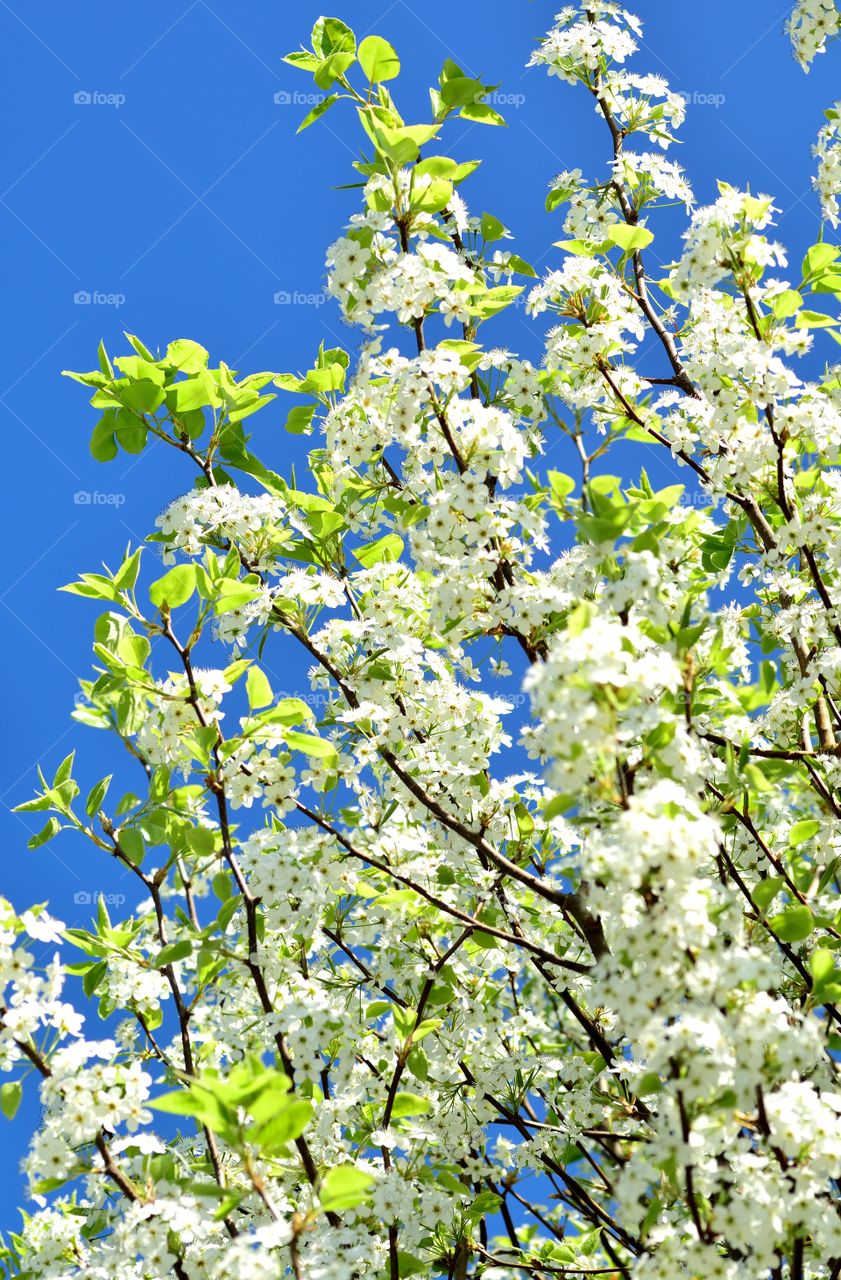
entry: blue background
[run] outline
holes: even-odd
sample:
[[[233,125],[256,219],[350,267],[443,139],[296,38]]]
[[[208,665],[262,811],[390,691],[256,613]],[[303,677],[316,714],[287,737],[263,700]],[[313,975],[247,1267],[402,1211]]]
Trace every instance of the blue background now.
[[[335,304],[316,305],[324,279],[324,250],[357,206],[358,193],[333,189],[356,178],[350,166],[361,140],[355,116],[340,105],[307,133],[295,136],[313,80],[279,60],[307,39],[318,5],[147,0],[139,9],[90,0],[84,6],[44,0],[36,6],[0,2],[0,38],[9,55],[0,88],[6,125],[1,203],[7,319],[0,400],[7,453],[4,497],[6,537],[0,581],[5,723],[0,791],[4,861],[2,889],[20,908],[47,897],[55,913],[74,926],[87,923],[95,894],[128,892],[118,873],[69,836],[28,854],[25,839],[42,824],[41,815],[12,815],[9,808],[32,795],[37,762],[49,773],[74,745],[82,749],[77,773],[84,785],[123,765],[117,743],[70,720],[79,677],[89,674],[93,607],[55,589],[103,559],[116,564],[127,541],[140,542],[166,503],[193,483],[189,467],[161,446],[102,467],[89,457],[87,443],[95,418],[82,388],[59,376],[61,368],[92,369],[100,337],[112,355],[127,350],[121,331],[135,332],[153,349],[178,336],[195,338],[236,369],[290,371],[308,368],[320,340],[353,348],[358,336],[342,324]],[[523,101],[500,107],[510,126],[504,131],[456,121],[444,131],[441,152],[485,162],[462,191],[473,212],[492,211],[515,232],[513,247],[542,271],[559,264],[560,215],[543,212],[545,186],[557,170],[580,165],[589,178],[604,177],[609,140],[586,95],[525,66],[532,47],[552,22],[556,2],[483,3],[471,21],[448,0],[385,4],[348,0],[336,11],[362,36],[376,30],[394,43],[405,63],[396,98],[408,120],[428,117],[426,90],[446,57]],[[804,78],[781,31],[788,6],[761,0],[707,0],[701,8],[662,0],[640,0],[632,7],[647,23],[635,70],[659,72],[693,99],[675,156],[687,168],[701,204],[715,198],[717,177],[774,194],[782,212],[779,233],[797,260],[819,230],[810,149],[826,108],[838,95],[837,62],[823,57]],[[281,431],[287,404],[280,398],[254,419],[254,450],[277,471],[303,461],[308,444]],[[18,1201],[18,1164],[38,1109],[31,1089],[20,1116],[4,1133],[0,1186],[7,1206]],[[539,330],[516,308],[486,331],[497,342],[539,359]],[[679,217],[666,213],[655,247],[667,259],[675,250]],[[650,458],[649,470],[659,484],[674,479],[670,460]],[[3,1225],[14,1228],[18,1217],[9,1207]]]

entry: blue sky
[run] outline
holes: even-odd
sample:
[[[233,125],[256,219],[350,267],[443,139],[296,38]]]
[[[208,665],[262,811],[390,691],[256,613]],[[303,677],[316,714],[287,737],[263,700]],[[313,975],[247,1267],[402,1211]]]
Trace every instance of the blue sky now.
[[[74,745],[80,749],[79,775],[88,783],[122,765],[111,742],[69,720],[79,676],[89,673],[93,608],[54,589],[104,558],[115,563],[128,540],[139,543],[164,505],[193,481],[177,459],[158,449],[102,467],[90,458],[86,444],[95,418],[80,387],[58,376],[62,368],[91,369],[100,337],[113,355],[124,349],[122,330],[134,331],[153,349],[176,337],[192,337],[237,369],[289,371],[307,367],[321,339],[352,348],[357,336],[342,325],[334,304],[322,302],[324,250],[356,207],[357,193],[333,189],[356,178],[350,166],[360,139],[355,118],[337,108],[319,125],[296,137],[313,82],[279,60],[306,39],[321,7],[307,0],[287,6],[262,0],[150,0],[136,9],[90,0],[83,6],[43,0],[36,6],[0,1],[0,38],[9,55],[0,89],[7,124],[0,207],[5,258],[7,320],[0,404],[7,447],[5,506],[9,535],[0,575],[0,641],[4,646],[5,712],[0,816],[5,852],[3,890],[20,907],[49,897],[55,912],[74,926],[86,923],[93,895],[125,891],[116,874],[68,837],[32,854],[24,845],[36,822],[8,811],[34,788],[36,762],[49,772]],[[585,95],[524,66],[532,46],[551,23],[557,3],[486,0],[470,21],[448,0],[348,1],[334,10],[362,36],[376,30],[397,46],[405,68],[394,90],[407,118],[425,119],[427,90],[446,56],[501,88],[507,130],[455,122],[443,136],[445,153],[485,162],[462,191],[474,212],[491,211],[513,229],[516,251],[543,270],[559,263],[560,218],[543,213],[546,184],[558,169],[580,165],[588,177],[603,176],[608,141]],[[779,234],[796,260],[817,236],[819,214],[810,189],[810,145],[838,88],[837,60],[824,56],[804,78],[781,31],[788,6],[763,0],[707,0],[703,6],[643,0],[631,6],[647,24],[635,69],[660,72],[690,100],[679,154],[702,203],[714,198],[717,177],[772,193],[783,211]],[[279,472],[305,459],[305,445],[280,430],[287,406],[279,399],[255,420],[254,450]],[[2,1147],[0,1186],[7,1204],[17,1199],[17,1164],[37,1109],[29,1102]],[[495,324],[494,340],[538,358],[539,334],[518,309]],[[674,478],[667,462],[650,466],[660,484]]]

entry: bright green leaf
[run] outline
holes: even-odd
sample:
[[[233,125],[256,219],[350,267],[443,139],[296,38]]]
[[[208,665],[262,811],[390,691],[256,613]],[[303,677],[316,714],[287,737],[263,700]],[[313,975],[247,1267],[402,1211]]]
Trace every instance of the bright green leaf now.
[[[374,34],[363,39],[358,49],[358,58],[361,66],[370,83],[381,83],[399,76],[401,64],[394,48],[384,39]]]

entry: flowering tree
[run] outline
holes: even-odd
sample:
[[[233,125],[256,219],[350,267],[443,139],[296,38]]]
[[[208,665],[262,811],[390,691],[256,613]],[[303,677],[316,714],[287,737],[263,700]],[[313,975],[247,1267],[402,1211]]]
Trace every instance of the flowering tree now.
[[[318,1278],[614,1275],[643,1280],[841,1277],[841,965],[841,716],[840,383],[837,371],[806,381],[795,362],[838,322],[819,307],[841,293],[841,249],[821,239],[786,281],[771,199],[723,186],[716,204],[693,213],[689,182],[667,153],[685,105],[660,77],[628,70],[640,23],[609,0],[566,6],[531,61],[590,96],[604,122],[608,161],[593,184],[576,171],[555,178],[547,207],[565,210],[561,265],[537,284],[495,215],[470,216],[460,191],[476,165],[447,158],[438,139],[451,116],[497,125],[485,85],[446,61],[425,123],[405,123],[390,91],[401,64],[387,41],[320,18],[310,48],[287,57],[327,94],[307,119],[355,106],[365,145],[363,206],[328,253],[329,288],[362,338],[357,359],[323,346],[307,373],[238,375],[191,340],[172,341],[161,357],[130,336],[132,351],[73,378],[94,391],[93,455],[104,462],[155,440],[179,452],[195,483],[165,511],[153,536],[169,569],[140,578],[141,550],[64,588],[105,606],[95,625],[95,670],[76,718],[112,733],[136,760],[138,791],[114,800],[106,777],[81,801],[70,756],[23,810],[48,814],[34,848],[70,827],[132,873],[139,903],[128,918],[65,931],[40,905],[20,915],[2,905],[1,1104],[12,1115],[24,1089],[40,1087],[44,1113],[25,1165],[36,1207],[4,1249],[8,1275],[114,1280],[232,1276]],[[271,400],[270,385],[297,397],[286,428],[319,435],[304,489],[257,460],[246,420]],[[483,326],[527,289],[530,316],[552,315],[542,369],[483,343]],[[624,484],[593,465],[618,440],[672,453],[693,488]],[[661,281],[649,281],[644,260],[658,205],[686,203],[685,250]],[[805,66],[841,25],[831,0],[803,0],[789,25]],[[816,145],[824,217],[837,225],[841,140],[836,107]],[[298,651],[309,665],[314,698],[277,697],[263,667]],[[512,704],[484,684],[524,667],[531,723],[510,732]],[[26,940],[74,946],[74,963],[35,966]],[[634,366],[635,347],[652,334],[663,352],[662,377]],[[567,439],[571,474],[540,466],[543,440]]]

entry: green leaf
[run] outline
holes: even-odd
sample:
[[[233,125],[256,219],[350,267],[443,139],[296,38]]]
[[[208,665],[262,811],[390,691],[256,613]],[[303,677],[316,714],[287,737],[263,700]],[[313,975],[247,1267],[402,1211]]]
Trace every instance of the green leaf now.
[[[841,255],[841,249],[828,243],[821,242],[811,247],[807,252],[803,260],[802,267],[803,278],[808,281],[810,277],[821,273]]]
[[[75,756],[75,750],[64,757],[57,769],[53,779],[53,787],[58,787],[72,776],[72,772]]]
[[[113,370],[103,342],[105,341],[101,340],[98,346],[98,360],[101,372],[108,377],[113,377]]]
[[[116,443],[128,453],[142,453],[146,446],[146,441],[148,430],[145,422],[138,421],[127,408],[122,408],[116,416]]]
[[[797,313],[803,303],[803,298],[797,290],[787,289],[773,296],[770,300],[771,309],[776,319],[785,319]]]
[[[773,785],[767,777],[759,765],[753,763],[749,763],[743,767],[743,774],[748,784],[753,790],[761,793],[769,791],[773,789]]]
[[[154,967],[161,968],[185,958],[192,954],[193,945],[187,938],[163,947],[154,962]]]
[[[299,385],[297,389],[306,393],[323,394],[343,390],[346,374],[346,370],[344,366],[338,363],[330,363],[316,368],[308,372],[305,378]]]
[[[155,1110],[172,1114],[192,1116],[217,1131],[226,1127],[227,1119],[223,1108],[210,1091],[194,1085],[192,1088],[174,1091],[149,1100],[146,1104]]]
[[[835,957],[833,952],[827,948],[819,948],[814,951],[809,959],[809,969],[816,987],[825,982],[833,970]]]
[[[782,877],[776,876],[770,876],[760,881],[752,890],[752,899],[759,910],[764,913],[770,904],[783,888],[785,883]]]
[[[592,257],[601,251],[598,245],[592,242],[575,238],[576,239],[565,240],[553,242],[554,247],[558,247],[576,256]]]
[[[798,312],[796,323],[797,327],[808,328],[829,328],[841,324],[841,320],[828,316],[824,313],[820,313],[812,310],[805,309]]]
[[[391,1114],[393,1119],[397,1119],[428,1113],[432,1108],[431,1103],[421,1096],[410,1092],[398,1091],[395,1096]]]
[[[440,156],[428,156],[415,165],[415,177],[428,175],[434,177],[440,177],[453,181],[460,168],[455,161],[448,157]]]
[[[136,335],[125,332],[124,335],[129,343],[140,357],[150,363],[155,363],[155,357],[152,352],[148,349]]]
[[[319,58],[307,50],[299,50],[283,56],[282,60],[290,65],[306,71],[314,71],[317,67],[319,63]]]
[[[158,608],[165,606],[171,609],[186,603],[192,595],[196,584],[195,565],[177,565],[149,588],[150,601]]]
[[[369,568],[375,564],[386,562],[394,562],[400,559],[404,546],[403,540],[398,534],[390,533],[371,543],[363,546],[353,551],[354,558],[365,568]]]
[[[486,1215],[494,1213],[498,1210],[502,1202],[502,1197],[495,1193],[487,1190],[479,1193],[473,1201],[468,1210],[469,1216],[477,1221]]]
[[[794,846],[807,842],[816,836],[821,828],[821,822],[816,819],[806,819],[796,822],[791,828],[789,834],[789,843]]]
[[[647,247],[654,239],[653,233],[646,228],[620,223],[607,228],[607,238],[622,249],[625,254]]]
[[[797,942],[802,941],[810,935],[815,926],[815,920],[811,909],[806,905],[797,905],[786,909],[781,913],[770,918],[768,922],[771,928],[778,938],[785,942]]]
[[[139,573],[140,561],[143,548],[139,547],[131,556],[127,556],[114,578],[114,586],[120,590],[130,590],[134,588]]]
[[[333,744],[315,735],[306,734],[298,731],[290,730],[283,735],[287,744],[291,749],[299,751],[313,758],[325,759],[335,764],[337,758],[337,753]]]
[[[505,126],[506,122],[502,116],[485,103],[481,102],[464,104],[460,111],[460,117],[473,122],[496,126]]]
[[[333,1167],[324,1175],[319,1188],[319,1199],[322,1210],[326,1212],[340,1212],[354,1207],[365,1202],[374,1180],[372,1175],[349,1164]]]
[[[5,1117],[10,1120],[14,1119],[22,1098],[22,1084],[17,1081],[6,1081],[0,1087],[0,1109]]]
[[[165,379],[165,370],[155,362],[151,362],[138,355],[117,357],[114,363],[124,375],[133,381],[149,380],[159,386],[163,386]]]
[[[52,802],[48,794],[41,796],[37,796],[31,799],[13,807],[11,811],[14,813],[42,811],[47,810],[52,807]]]
[[[142,863],[145,852],[145,843],[141,832],[134,828],[124,828],[119,833],[118,840],[119,846],[124,855],[134,866],[138,866]]]
[[[491,318],[513,303],[523,291],[523,286],[517,285],[503,285],[490,288],[478,295],[472,300],[469,308],[470,314],[485,319]]]
[[[84,994],[90,998],[101,984],[107,974],[107,961],[102,961],[89,966],[83,978],[83,988]]]
[[[829,293],[837,295],[841,293],[841,264],[834,262],[824,270],[810,278],[808,284],[810,291],[814,294]]]
[[[499,240],[504,236],[505,230],[504,224],[497,218],[487,213],[483,213],[481,218],[480,227],[481,235],[486,242],[491,242]]]
[[[248,669],[246,680],[246,689],[249,706],[252,710],[267,706],[272,701],[273,693],[268,679],[262,670],[257,666],[253,666]]]
[[[282,1100],[274,1099],[272,1104],[276,1111],[269,1120],[248,1130],[248,1136],[266,1155],[276,1155],[281,1153],[287,1144],[301,1135],[312,1117],[313,1110],[312,1103],[304,1099]]]
[[[364,110],[360,109],[358,113],[362,124],[377,149],[379,155],[398,165],[411,164],[417,159],[420,147],[434,138],[438,133],[440,124],[403,126],[395,127],[385,123],[369,109]]]
[[[509,254],[508,259],[508,267],[518,273],[533,278],[537,278],[537,272],[533,266],[518,255],[514,254]]]
[[[238,609],[251,602],[259,594],[260,588],[259,584],[241,580],[222,579],[218,585],[219,596],[214,603],[214,610],[218,615],[233,610]]]
[[[251,664],[250,659],[237,659],[226,667],[223,672],[224,677],[226,682],[232,685],[236,683],[244,675],[245,675]]]
[[[514,812],[519,836],[521,840],[527,839],[533,834],[535,827],[534,819],[524,804],[520,802],[515,807]]]
[[[118,448],[115,439],[115,427],[116,413],[112,410],[107,410],[94,428],[90,441],[89,449],[92,456],[95,460],[102,462],[110,461],[117,456]]]
[[[358,57],[361,66],[370,84],[379,83],[398,77],[401,65],[397,53],[387,41],[376,35],[365,37],[359,46]]]
[[[349,68],[356,60],[354,52],[336,52],[320,62],[314,73],[314,79],[317,86],[323,89],[328,89],[347,72]]]
[[[453,109],[460,107],[479,104],[482,97],[486,91],[486,87],[480,80],[462,75],[457,75],[445,80],[441,87],[440,94],[442,101],[449,107]]]
[[[548,471],[547,477],[553,499],[563,503],[575,489],[576,485],[576,481],[571,477],[564,473],[553,471]]]
[[[345,526],[345,517],[337,511],[331,510],[316,510],[309,513],[308,522],[314,534],[319,541],[327,540]]]
[[[88,816],[91,817],[98,812],[108,790],[111,781],[112,775],[108,775],[99,781],[91,790],[85,803],[85,811]]]
[[[191,828],[185,832],[184,837],[190,852],[202,856],[207,856],[214,852],[216,844],[216,833],[214,829],[199,826]]]
[[[557,817],[568,813],[574,806],[576,802],[574,797],[566,794],[560,794],[552,797],[546,804],[543,811],[543,819],[548,822]]]
[[[428,1262],[402,1249],[398,1249],[397,1254],[399,1280],[406,1280],[410,1277],[428,1274]],[[459,1183],[456,1194],[463,1193],[464,1188]],[[437,1180],[442,1183],[446,1175],[441,1174]],[[463,1253],[461,1257],[467,1257]]]
[[[30,838],[27,843],[28,849],[33,850],[40,847],[55,837],[61,829],[61,825],[59,821],[56,817],[51,817],[40,832]]]
[[[411,1030],[412,1042],[416,1044],[443,1024],[441,1018],[427,1018],[414,1026]]]
[[[429,1059],[424,1049],[419,1046],[414,1046],[409,1053],[407,1060],[407,1066],[411,1073],[417,1078],[422,1081],[428,1080],[429,1074]]]
[[[121,386],[115,384],[116,393],[121,403],[128,409],[132,409],[141,414],[154,413],[165,401],[165,391],[158,383],[150,379],[136,380]]]
[[[167,405],[171,411],[178,415],[220,404],[222,399],[219,390],[210,374],[203,370],[182,381],[172,384],[166,394]]]
[[[165,358],[166,363],[173,368],[187,374],[198,373],[207,367],[209,356],[207,350],[194,341],[187,339],[176,339],[168,345]]]
[[[284,424],[285,430],[293,434],[304,434],[309,432],[317,405],[306,405],[304,406],[297,406],[290,411]]]
[[[291,726],[314,718],[314,713],[309,705],[302,700],[294,697],[288,697],[280,700],[273,706],[257,715],[254,719],[260,723],[281,723]]]
[[[426,187],[413,190],[411,204],[413,209],[430,214],[442,212],[450,202],[453,192],[453,187],[451,182],[443,178],[435,178]]]
[[[352,29],[339,19],[332,17],[320,16],[316,21],[311,33],[311,42],[313,50],[320,59],[324,59],[335,53],[356,51],[356,40]]]
[[[332,94],[315,105],[311,111],[306,115],[298,127],[296,132],[299,133],[305,130],[327,112],[339,99],[339,94]]]

